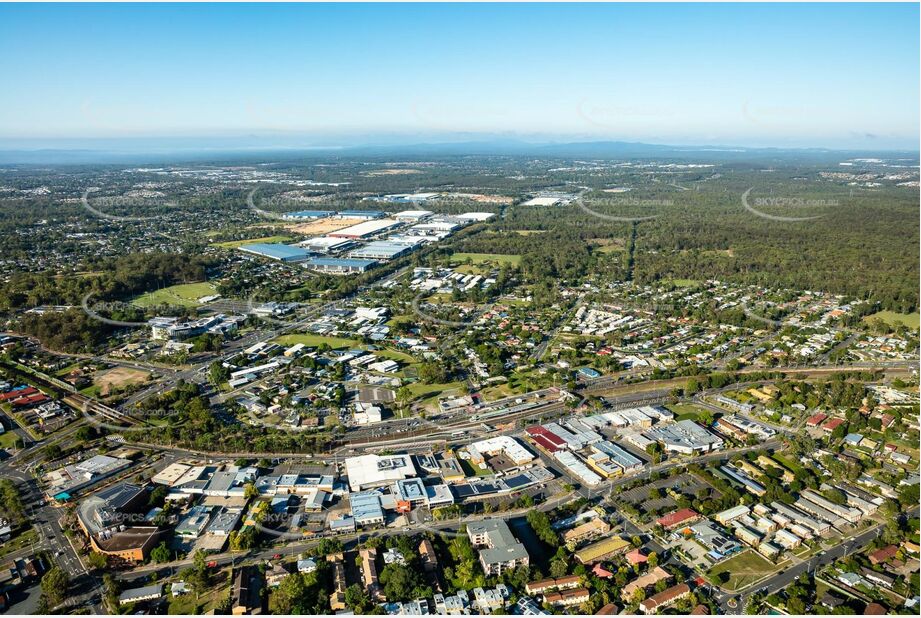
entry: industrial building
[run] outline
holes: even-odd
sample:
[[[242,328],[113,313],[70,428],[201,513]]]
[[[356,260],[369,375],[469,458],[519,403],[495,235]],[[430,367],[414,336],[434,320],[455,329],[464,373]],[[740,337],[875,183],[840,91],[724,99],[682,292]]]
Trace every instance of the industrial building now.
[[[310,258],[310,252],[303,248],[297,246],[278,243],[253,243],[241,245],[238,249],[245,253],[284,262],[293,263],[304,261]]]
[[[568,451],[562,450],[554,453],[554,456],[559,462],[571,475],[575,477],[582,483],[589,486],[593,486],[599,484],[603,479],[591,470],[577,457]]]
[[[712,451],[721,447],[724,441],[690,420],[682,420],[669,425],[650,430],[645,435],[649,438],[661,443],[667,451],[689,454]]]
[[[349,257],[360,259],[385,260],[395,259],[409,253],[414,249],[417,245],[384,241],[376,241],[354,250],[349,253]]]
[[[590,446],[595,453],[588,461],[591,466],[595,467],[602,464],[609,464],[614,466],[622,473],[636,470],[642,467],[643,463],[640,459],[636,457],[617,445],[609,441],[601,441]]]
[[[308,210],[285,213],[282,218],[289,220],[318,219],[330,217],[335,214],[334,211]]]
[[[346,210],[337,212],[337,217],[343,219],[353,219],[370,220],[379,219],[384,217],[384,213],[380,211],[364,210]]]
[[[377,261],[364,259],[338,258],[314,258],[304,263],[303,266],[308,269],[327,274],[348,274],[361,273],[365,272],[375,265]]]
[[[392,219],[376,219],[367,221],[329,233],[328,236],[340,238],[344,238],[356,240],[363,239],[367,239],[402,225],[400,222]]]
[[[297,244],[309,251],[316,253],[325,254],[339,253],[353,248],[358,245],[355,241],[345,238],[340,238],[328,236],[321,236],[303,241]]]
[[[397,220],[411,222],[417,222],[433,215],[433,211],[423,210],[408,210],[394,213],[393,217]],[[436,195],[435,193],[430,195]]]
[[[483,212],[468,212],[454,217],[459,219],[476,222],[482,222],[490,219],[496,216],[495,213]]]

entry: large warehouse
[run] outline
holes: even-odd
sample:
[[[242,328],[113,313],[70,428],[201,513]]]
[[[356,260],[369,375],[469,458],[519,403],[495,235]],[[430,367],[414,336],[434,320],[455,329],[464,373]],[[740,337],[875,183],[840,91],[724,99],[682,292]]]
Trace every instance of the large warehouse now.
[[[340,218],[371,220],[376,219],[384,218],[384,213],[380,211],[366,210],[346,210],[344,211],[339,211],[336,215]]]
[[[311,256],[310,252],[303,248],[296,246],[277,243],[254,243],[239,246],[239,250],[249,254],[285,262],[299,262],[307,260]]]
[[[299,245],[313,252],[325,254],[341,252],[353,248],[358,244],[354,241],[346,238],[339,238],[324,236],[300,242]]]
[[[330,217],[335,214],[333,211],[309,210],[304,210],[302,211],[290,212],[283,215],[283,218],[291,220],[313,219],[317,219]]]
[[[381,219],[367,221],[332,232],[327,235],[340,238],[361,239],[366,239],[391,229],[398,227],[401,223],[392,219]]]
[[[383,241],[370,242],[365,246],[355,250],[350,253],[350,257],[366,259],[383,260],[390,260],[404,255],[410,252],[414,249],[414,245],[410,244],[398,243]]]
[[[372,267],[376,262],[372,260],[341,258],[325,258],[321,257],[310,260],[303,264],[303,266],[312,270],[328,274],[346,274],[361,273],[366,271]]]

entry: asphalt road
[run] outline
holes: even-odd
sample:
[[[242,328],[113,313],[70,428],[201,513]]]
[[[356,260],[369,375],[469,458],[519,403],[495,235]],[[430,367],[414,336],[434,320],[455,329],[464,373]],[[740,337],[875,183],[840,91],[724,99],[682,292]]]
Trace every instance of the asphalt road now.
[[[723,611],[728,614],[743,613],[752,595],[758,592],[768,595],[777,592],[787,586],[803,573],[813,572],[822,567],[833,563],[838,559],[855,552],[869,544],[881,534],[886,524],[879,524],[855,536],[844,539],[838,544],[784,570],[764,580],[735,593],[722,592],[715,595]],[[918,517],[919,507],[915,507],[907,512],[908,516]],[[735,597],[738,602],[736,608],[729,608],[728,601]]]

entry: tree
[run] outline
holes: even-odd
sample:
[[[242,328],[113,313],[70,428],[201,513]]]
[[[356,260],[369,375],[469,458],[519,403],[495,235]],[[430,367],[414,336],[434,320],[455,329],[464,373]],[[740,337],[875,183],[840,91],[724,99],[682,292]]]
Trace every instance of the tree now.
[[[248,527],[238,531],[231,531],[228,539],[229,547],[232,551],[244,551],[252,548],[256,546],[257,536],[255,527]]]
[[[569,569],[568,561],[564,558],[555,557],[550,564],[550,575],[555,578],[567,576]]]
[[[0,518],[9,520],[12,524],[17,525],[22,522],[25,517],[25,511],[19,491],[14,482],[8,479],[0,479]]]
[[[275,615],[284,614],[300,614],[304,613],[302,603],[308,592],[306,584],[300,573],[296,573],[284,577],[271,596],[271,601],[270,605],[271,613]]]
[[[60,446],[56,444],[48,444],[43,450],[45,457],[49,460],[53,460],[59,458],[63,453],[63,452]]]
[[[108,604],[113,607],[117,606],[119,594],[121,590],[118,580],[110,573],[105,573],[102,578],[105,598]]]
[[[357,584],[352,584],[345,590],[345,604],[358,614],[365,614],[373,607],[373,603],[370,597],[363,587]]]
[[[108,560],[106,555],[99,552],[92,551],[87,558],[87,563],[92,569],[101,570],[107,566]]]
[[[423,591],[424,586],[422,581],[420,572],[407,565],[393,563],[385,566],[380,575],[380,582],[383,586],[385,594],[389,600],[403,601],[430,595]]]
[[[152,550],[150,555],[151,559],[154,563],[163,563],[171,561],[171,553],[165,542],[162,542]]]
[[[226,381],[230,375],[230,371],[228,368],[224,367],[222,361],[213,361],[209,367],[209,378],[212,383],[217,386]]]
[[[52,609],[62,603],[67,595],[69,584],[69,579],[65,572],[58,566],[54,566],[42,577],[40,586],[42,594],[47,601],[48,607]]]
[[[527,515],[527,521],[538,537],[543,542],[553,548],[559,546],[559,538],[557,534],[553,529],[549,517],[546,512],[538,510],[530,510]]]

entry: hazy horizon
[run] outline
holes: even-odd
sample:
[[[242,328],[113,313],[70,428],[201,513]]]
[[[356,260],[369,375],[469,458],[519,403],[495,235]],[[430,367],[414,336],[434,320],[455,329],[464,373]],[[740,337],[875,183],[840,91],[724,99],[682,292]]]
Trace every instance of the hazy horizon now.
[[[558,4],[266,5],[0,5],[0,52],[10,60],[0,70],[4,83],[15,84],[0,103],[0,149],[88,148],[105,141],[127,145],[131,140],[151,143],[224,142],[224,147],[300,148],[500,139],[540,143],[617,141],[675,145],[917,151],[919,128],[918,4],[683,5]]]

